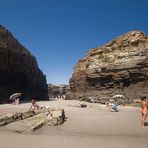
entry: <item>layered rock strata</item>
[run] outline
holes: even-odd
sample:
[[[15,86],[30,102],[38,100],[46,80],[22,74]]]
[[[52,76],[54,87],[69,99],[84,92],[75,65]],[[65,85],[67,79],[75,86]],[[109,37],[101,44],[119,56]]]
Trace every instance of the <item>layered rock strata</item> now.
[[[122,94],[129,98],[129,97],[133,98],[137,98],[142,95],[148,95],[148,37],[143,32],[139,31],[132,31],[125,34],[114,39],[108,43],[102,46],[91,49],[86,56],[82,59],[75,65],[73,74],[70,80],[70,87],[73,93],[73,97],[77,98],[81,98],[83,96],[89,96],[89,97],[93,96],[98,98],[105,97],[110,97],[116,94]]]
[[[48,94],[49,98],[55,97],[53,98],[58,97],[66,99],[70,99],[71,97],[71,93],[69,85],[61,84],[63,85],[58,85],[48,84]]]
[[[22,45],[17,41],[9,31],[2,26],[0,26],[0,103],[4,103],[9,101],[9,96],[14,93],[17,92],[21,92],[22,94],[22,99],[23,101],[33,99],[31,98],[42,99],[48,99],[48,93],[46,81],[46,77],[45,76],[39,68],[35,57]]]
[[[50,109],[50,110],[46,108],[44,108],[37,110],[33,111],[21,112],[11,113],[7,115],[0,117],[0,126],[5,126],[6,129],[20,133],[25,132],[32,132],[44,126],[45,125],[52,126],[56,126],[62,124],[66,121],[65,113],[64,109]]]

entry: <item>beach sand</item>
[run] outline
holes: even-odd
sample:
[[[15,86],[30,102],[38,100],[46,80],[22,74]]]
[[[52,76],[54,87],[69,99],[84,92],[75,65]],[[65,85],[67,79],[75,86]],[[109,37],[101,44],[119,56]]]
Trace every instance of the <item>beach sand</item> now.
[[[75,100],[62,100],[60,101],[44,101],[38,102],[40,106],[47,106],[53,108],[64,108],[67,117],[67,121],[63,125],[53,127],[45,126],[36,131],[32,133],[17,133],[8,129],[7,127],[0,127],[0,143],[2,148],[27,148],[31,147],[38,148],[148,148],[148,126],[141,128],[140,121],[140,108],[132,107],[122,107],[119,112],[109,112],[105,105],[87,103],[87,108],[80,108],[78,107],[82,102]],[[11,104],[0,105],[0,116],[13,112],[18,112],[27,111],[32,103],[23,103],[25,104],[20,104],[16,106],[10,105]]]

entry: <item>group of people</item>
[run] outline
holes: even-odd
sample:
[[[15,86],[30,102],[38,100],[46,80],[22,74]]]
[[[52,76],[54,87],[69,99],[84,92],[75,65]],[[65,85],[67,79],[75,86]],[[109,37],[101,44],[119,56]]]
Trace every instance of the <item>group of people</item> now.
[[[54,99],[52,100],[56,99],[60,99],[65,100],[65,95],[52,95],[54,96],[49,96],[49,100],[52,99],[50,100]]]
[[[141,125],[143,129],[145,126],[145,122],[148,115],[148,101],[146,97],[147,96],[142,96],[141,99],[140,103],[141,105]],[[119,111],[118,106],[119,105],[115,103],[111,103],[109,102],[108,101],[107,106],[111,111],[118,112]],[[32,110],[37,110],[41,108],[43,108],[39,106],[37,102],[33,99],[31,104],[30,109],[30,110],[34,109]],[[19,98],[17,99],[15,99],[13,103],[14,104],[19,104]]]
[[[107,102],[106,104],[109,110],[113,112],[118,112],[119,110],[119,104],[115,103]]]
[[[141,98],[141,102],[140,100],[139,102],[141,106],[141,125],[143,129],[145,126],[145,122],[148,115],[148,98],[147,100],[146,96],[142,96]],[[119,111],[118,104],[109,102],[106,103],[106,104],[110,111],[117,112]]]

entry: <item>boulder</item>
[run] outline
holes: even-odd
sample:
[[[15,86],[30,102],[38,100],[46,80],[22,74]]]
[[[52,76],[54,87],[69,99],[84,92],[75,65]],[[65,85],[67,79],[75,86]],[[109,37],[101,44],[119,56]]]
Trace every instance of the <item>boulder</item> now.
[[[0,120],[0,126],[4,126],[9,130],[14,131],[19,133],[26,132],[32,132],[44,126],[45,125],[52,126],[56,126],[62,124],[66,121],[65,113],[64,109],[53,109],[49,111],[49,109],[47,109],[43,108],[45,109],[40,109],[37,111],[29,111],[21,113],[12,113],[1,117]]]

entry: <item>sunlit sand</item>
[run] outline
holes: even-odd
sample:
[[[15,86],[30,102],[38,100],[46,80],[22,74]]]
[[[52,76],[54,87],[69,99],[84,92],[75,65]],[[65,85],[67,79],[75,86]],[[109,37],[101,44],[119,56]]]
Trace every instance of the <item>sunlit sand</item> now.
[[[68,119],[64,124],[55,127],[45,126],[39,129],[34,132],[28,134],[24,133],[17,133],[8,129],[7,126],[3,127],[0,127],[0,137],[1,145],[5,148],[11,148],[9,147],[17,148],[21,147],[22,148],[32,147],[39,148],[50,148],[48,147],[56,148],[60,147],[67,148],[84,148],[82,147],[89,148],[95,148],[99,147],[104,148],[147,148],[148,142],[148,126],[142,129],[140,125],[140,111],[139,113],[140,108],[132,107],[122,107],[119,112],[113,113],[115,112],[109,112],[105,105],[87,103],[87,108],[80,108],[79,106],[82,102],[74,100],[72,101],[62,100],[60,101],[44,101],[38,102],[40,106],[48,106],[52,108],[59,108],[61,107],[65,109],[65,112]],[[20,104],[15,106],[8,104],[0,106],[0,114],[1,116],[8,113],[12,112],[21,111],[25,111],[29,109],[31,103]]]

